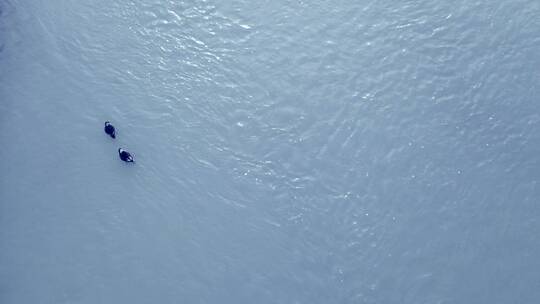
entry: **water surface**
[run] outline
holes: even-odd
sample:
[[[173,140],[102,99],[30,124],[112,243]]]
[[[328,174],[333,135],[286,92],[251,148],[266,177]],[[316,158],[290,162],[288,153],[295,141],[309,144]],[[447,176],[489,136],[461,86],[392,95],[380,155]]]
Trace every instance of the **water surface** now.
[[[37,1],[4,0],[0,2],[0,298],[2,303],[513,303],[535,303],[540,296],[540,220],[540,102],[540,2],[519,0],[485,1],[244,1]],[[133,167],[120,162],[116,151],[120,146],[133,153],[137,162]],[[106,137],[101,126],[108,119],[117,127],[117,140]]]

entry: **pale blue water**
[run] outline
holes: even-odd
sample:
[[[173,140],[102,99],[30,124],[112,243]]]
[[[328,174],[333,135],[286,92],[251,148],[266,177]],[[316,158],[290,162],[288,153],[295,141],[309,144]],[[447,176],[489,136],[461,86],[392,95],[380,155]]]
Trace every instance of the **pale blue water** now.
[[[540,1],[309,1],[44,1],[0,0],[0,303],[511,303],[538,303],[540,296]],[[120,162],[115,151],[121,146],[135,155],[134,167]],[[105,136],[101,126],[108,119],[119,129],[116,141]]]

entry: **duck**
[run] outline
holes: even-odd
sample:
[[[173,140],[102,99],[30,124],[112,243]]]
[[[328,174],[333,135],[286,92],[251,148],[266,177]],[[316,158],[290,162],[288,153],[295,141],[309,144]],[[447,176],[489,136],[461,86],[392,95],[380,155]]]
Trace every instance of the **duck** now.
[[[134,162],[134,160],[130,153],[126,151],[121,148],[119,148],[118,151],[120,159],[125,162]]]
[[[110,135],[113,138],[115,138],[115,127],[108,121],[106,121],[105,124],[104,130],[106,134]]]

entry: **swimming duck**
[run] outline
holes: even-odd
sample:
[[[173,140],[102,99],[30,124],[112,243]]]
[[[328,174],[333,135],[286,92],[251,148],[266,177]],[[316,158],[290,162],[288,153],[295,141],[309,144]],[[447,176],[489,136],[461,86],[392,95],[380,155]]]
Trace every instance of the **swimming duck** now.
[[[106,134],[110,135],[113,138],[115,138],[115,129],[113,125],[112,125],[107,121],[106,120],[104,130]]]
[[[133,158],[130,153],[126,151],[121,148],[119,148],[118,151],[120,159],[124,161],[125,162],[134,162]]]

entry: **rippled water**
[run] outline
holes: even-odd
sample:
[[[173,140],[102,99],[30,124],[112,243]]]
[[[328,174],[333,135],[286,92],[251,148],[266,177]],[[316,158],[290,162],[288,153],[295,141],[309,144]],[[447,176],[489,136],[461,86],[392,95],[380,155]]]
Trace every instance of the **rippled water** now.
[[[536,303],[540,295],[540,169],[540,1],[250,1],[41,1],[1,0],[0,7],[0,301],[4,303]],[[133,153],[137,162],[133,167],[119,162],[116,151],[120,146]],[[113,121],[119,132],[115,142],[102,133],[103,121]]]

